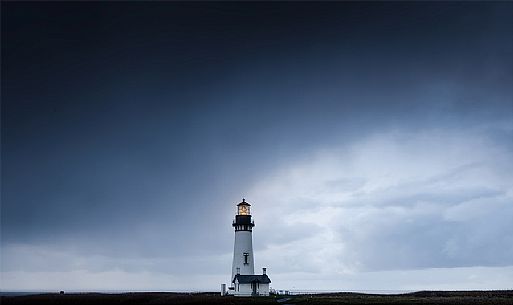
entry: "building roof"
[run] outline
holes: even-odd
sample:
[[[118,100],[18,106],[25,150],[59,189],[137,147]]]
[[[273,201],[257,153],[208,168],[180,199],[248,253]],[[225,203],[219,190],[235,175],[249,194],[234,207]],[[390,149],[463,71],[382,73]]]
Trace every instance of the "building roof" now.
[[[260,275],[244,275],[236,274],[233,281],[234,284],[237,279],[240,284],[247,284],[255,282],[266,284],[271,283],[271,281],[267,275],[266,274]]]
[[[243,201],[236,205],[238,206],[242,205],[251,206],[248,202],[245,201],[245,198],[244,198],[241,200]]]

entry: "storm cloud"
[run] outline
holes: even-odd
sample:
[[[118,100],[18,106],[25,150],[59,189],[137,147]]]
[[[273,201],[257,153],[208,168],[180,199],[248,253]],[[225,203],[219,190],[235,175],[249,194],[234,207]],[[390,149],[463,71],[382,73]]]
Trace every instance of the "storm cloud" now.
[[[233,234],[231,223],[236,204],[244,195],[253,206],[255,265],[268,268],[275,289],[509,289],[513,284],[513,35],[513,3],[2,3],[2,167],[1,252],[2,290],[111,290],[214,290],[229,280]]]

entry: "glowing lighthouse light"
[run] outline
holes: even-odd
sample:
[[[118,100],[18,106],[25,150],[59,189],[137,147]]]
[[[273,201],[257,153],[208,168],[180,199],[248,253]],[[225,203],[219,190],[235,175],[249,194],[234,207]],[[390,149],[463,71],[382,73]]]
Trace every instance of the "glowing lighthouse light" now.
[[[246,203],[244,198],[242,202],[238,204],[238,215],[250,215],[250,204]]]

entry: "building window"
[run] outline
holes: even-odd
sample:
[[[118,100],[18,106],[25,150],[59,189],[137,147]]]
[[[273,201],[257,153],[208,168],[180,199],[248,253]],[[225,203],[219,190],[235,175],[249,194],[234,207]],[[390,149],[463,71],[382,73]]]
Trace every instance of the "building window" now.
[[[244,256],[244,265],[248,265],[249,263],[248,264],[248,259],[249,253],[245,253],[243,254]]]

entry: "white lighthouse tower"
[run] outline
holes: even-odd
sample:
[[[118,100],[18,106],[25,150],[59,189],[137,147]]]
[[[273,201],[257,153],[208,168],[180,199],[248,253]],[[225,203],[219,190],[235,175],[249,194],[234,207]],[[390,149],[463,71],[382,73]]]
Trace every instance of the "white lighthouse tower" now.
[[[238,296],[268,296],[270,280],[266,273],[266,268],[261,269],[263,270],[261,275],[254,275],[254,259],[252,241],[252,230],[255,225],[252,219],[250,208],[251,205],[243,199],[237,206],[237,213],[232,224],[235,230],[235,237],[231,281],[231,286],[226,294]],[[221,293],[224,295],[226,286],[223,284]]]
[[[252,218],[250,210],[250,204],[243,199],[237,206],[237,214],[233,222],[233,226],[235,230],[235,237],[233,258],[232,267],[232,275],[231,279],[233,280],[236,274],[247,275],[254,275],[254,261],[252,241],[252,228],[254,227],[254,223],[251,218]]]

